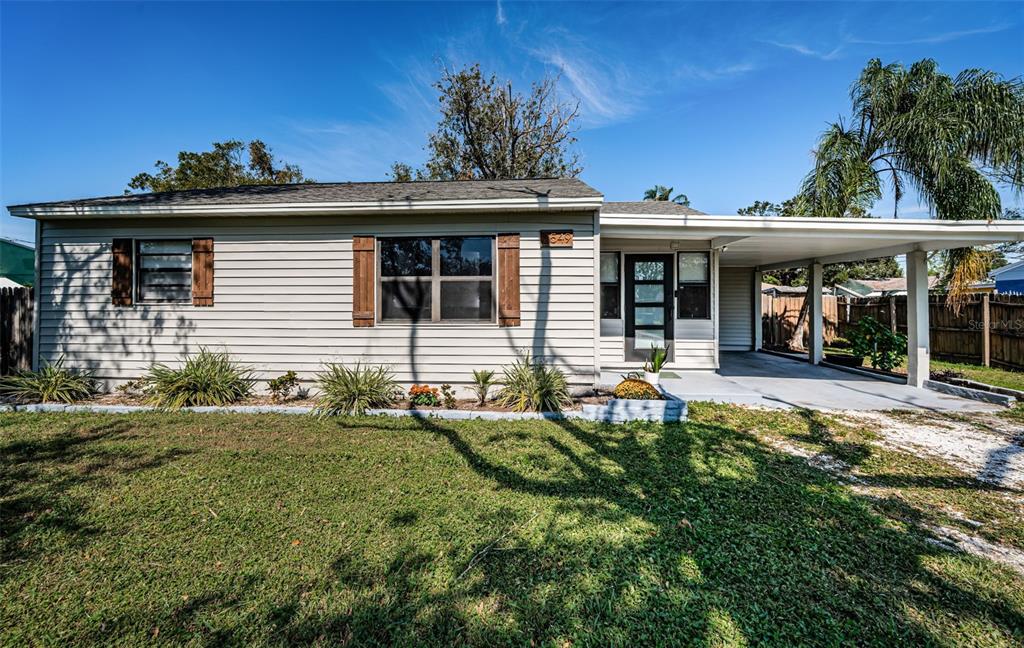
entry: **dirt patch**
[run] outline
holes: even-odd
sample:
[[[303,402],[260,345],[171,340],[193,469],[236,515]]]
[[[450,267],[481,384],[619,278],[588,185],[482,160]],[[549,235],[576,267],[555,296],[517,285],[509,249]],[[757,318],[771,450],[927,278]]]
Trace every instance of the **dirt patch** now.
[[[920,526],[935,536],[928,541],[949,551],[959,551],[994,561],[1024,575],[1024,552],[1017,548],[991,542],[979,536],[952,527],[925,523]],[[854,474],[850,465],[826,453],[816,452],[778,437],[763,437],[764,441],[782,452],[802,458],[811,466],[827,473],[839,481],[849,485],[850,489],[859,495],[872,499],[879,499],[877,489],[864,485],[864,480]],[[973,527],[980,527],[981,523],[969,519],[957,510],[949,509],[947,513]]]
[[[1005,487],[1024,487],[1024,426],[990,415],[981,414],[961,415],[901,412],[897,413],[847,411],[840,414],[849,420],[869,427],[878,434],[880,443],[889,447],[914,453],[921,452],[939,458],[982,481]]]

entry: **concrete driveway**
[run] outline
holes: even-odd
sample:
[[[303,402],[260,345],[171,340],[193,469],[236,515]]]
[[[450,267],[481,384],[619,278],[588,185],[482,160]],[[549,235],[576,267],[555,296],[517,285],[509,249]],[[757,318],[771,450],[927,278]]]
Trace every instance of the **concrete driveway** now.
[[[722,352],[719,372],[678,372],[679,379],[662,378],[661,384],[667,391],[686,401],[710,401],[784,408],[800,407],[821,410],[867,410],[918,409],[934,411],[959,411],[988,412],[1003,409],[998,406],[936,392],[888,382],[764,353],[744,352]]]

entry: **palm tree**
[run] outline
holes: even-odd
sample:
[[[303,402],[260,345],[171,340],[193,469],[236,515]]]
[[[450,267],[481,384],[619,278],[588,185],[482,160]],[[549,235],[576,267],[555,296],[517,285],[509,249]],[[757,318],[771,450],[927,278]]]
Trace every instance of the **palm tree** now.
[[[927,58],[906,68],[899,64],[882,65],[878,59],[871,59],[851,89],[852,119],[831,124],[818,140],[815,168],[804,181],[799,199],[803,209],[815,215],[830,217],[863,214],[880,198],[887,184],[895,199],[894,216],[898,216],[899,203],[909,190],[916,191],[939,219],[995,219],[1001,214],[1000,198],[992,181],[1006,184],[1019,191],[1024,189],[1024,83],[1020,78],[1006,79],[991,71],[968,69],[953,77],[938,71],[936,62]],[[950,251],[945,257],[949,304],[959,307],[969,285],[987,274],[987,258],[982,251],[965,248]]]
[[[685,194],[678,194],[673,197],[670,196],[674,190],[672,187],[666,187],[662,185],[655,185],[645,192],[643,200],[648,201],[669,201],[684,206],[689,206],[690,202],[688,198]]]

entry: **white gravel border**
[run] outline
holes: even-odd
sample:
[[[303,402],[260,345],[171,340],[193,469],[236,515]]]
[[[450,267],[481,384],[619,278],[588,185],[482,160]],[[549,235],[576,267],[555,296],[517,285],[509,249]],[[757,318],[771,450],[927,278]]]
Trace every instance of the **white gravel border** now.
[[[672,400],[652,401],[614,399],[605,405],[584,405],[582,409],[560,413],[548,412],[510,412],[463,410],[373,409],[367,410],[368,415],[397,417],[434,418],[448,420],[558,420],[575,419],[599,422],[622,423],[633,421],[674,422],[685,421],[687,417],[687,407],[685,402],[677,399]],[[107,405],[40,403],[21,405],[0,405],[0,412],[94,413],[127,414],[143,412],[166,411],[153,406]],[[316,408],[305,406],[258,405],[254,406],[223,406],[187,407],[177,411],[200,413],[281,414],[296,415],[310,415]]]

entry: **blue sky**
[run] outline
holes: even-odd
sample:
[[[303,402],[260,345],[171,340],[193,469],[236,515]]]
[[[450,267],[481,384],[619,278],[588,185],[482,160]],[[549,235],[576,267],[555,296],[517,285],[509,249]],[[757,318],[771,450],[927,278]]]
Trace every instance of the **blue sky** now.
[[[436,95],[430,87],[442,62],[454,66],[475,62],[522,87],[547,73],[560,74],[564,96],[579,99],[582,116],[578,147],[585,170],[582,177],[612,200],[638,199],[652,183],[668,184],[689,195],[694,207],[710,213],[730,213],[758,199],[780,201],[791,196],[811,164],[811,150],[823,126],[849,110],[848,88],[869,57],[908,63],[931,56],[950,74],[967,67],[990,68],[1010,77],[1024,74],[1024,3],[953,3],[528,4],[507,2],[423,4],[289,3],[0,3],[0,205],[121,193],[132,176],[159,159],[172,161],[179,149],[204,150],[215,140],[262,138],[281,156],[320,181],[383,180],[392,161],[423,162],[425,136],[436,120]],[[31,240],[33,224],[3,212],[2,235]],[[910,199],[900,213],[920,218],[926,211]],[[892,201],[885,200],[874,211],[889,215]],[[1005,203],[1020,205],[1020,198],[1004,192]]]

